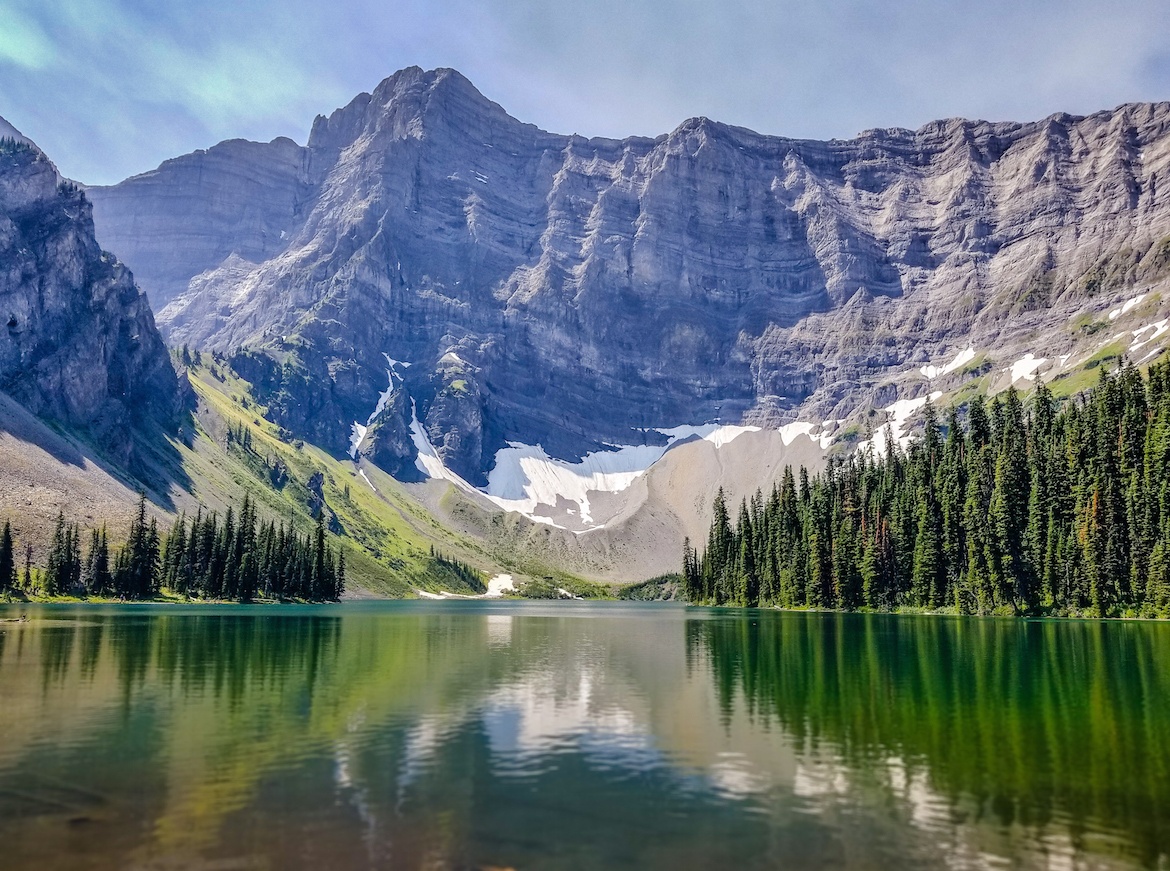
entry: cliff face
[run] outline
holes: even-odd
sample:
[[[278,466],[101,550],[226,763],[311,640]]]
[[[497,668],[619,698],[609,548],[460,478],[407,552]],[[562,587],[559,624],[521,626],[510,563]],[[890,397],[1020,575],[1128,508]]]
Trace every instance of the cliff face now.
[[[129,461],[132,442],[130,429],[138,425],[171,425],[182,407],[182,391],[145,296],[138,290],[129,271],[111,255],[102,251],[94,238],[90,204],[78,186],[63,180],[47,157],[27,139],[0,136],[0,319],[0,387],[36,415],[86,430],[118,460]]]
[[[578,456],[603,444],[662,440],[645,429],[719,420],[770,425],[797,419],[821,421],[925,391],[918,367],[945,362],[967,347],[1008,365],[1029,351],[1050,360],[1091,353],[1097,345],[1069,325],[1128,294],[1161,285],[1170,264],[1170,103],[1131,105],[1087,117],[1055,116],[1032,124],[941,121],[917,130],[876,130],[847,141],[813,142],[771,137],[697,118],[656,139],[601,140],[549,134],[510,117],[455,71],[406,69],[314,125],[308,144],[230,142],[168,162],[154,172],[91,191],[100,238],[141,276],[173,341],[226,350],[246,346],[261,351],[271,413],[287,426],[341,452],[357,432],[360,450],[409,476],[411,414],[449,467],[478,484],[508,440],[542,445],[553,456]]]

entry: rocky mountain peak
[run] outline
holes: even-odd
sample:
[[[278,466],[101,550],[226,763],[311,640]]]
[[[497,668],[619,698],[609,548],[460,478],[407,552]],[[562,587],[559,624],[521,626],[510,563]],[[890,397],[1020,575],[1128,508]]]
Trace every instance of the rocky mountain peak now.
[[[656,429],[715,422],[773,427],[796,421],[834,421],[919,395],[928,385],[914,372],[973,347],[1002,372],[1027,353],[1075,367],[1098,351],[1096,338],[1072,325],[1164,281],[1158,251],[1170,234],[1170,113],[1166,104],[1135,104],[1085,117],[1058,115],[1028,123],[943,119],[913,131],[891,128],[826,142],[775,137],[697,117],[658,138],[594,139],[548,133],[512,118],[455,71],[410,68],[317,122],[299,161],[269,144],[208,169],[195,154],[166,165],[168,172],[93,191],[102,240],[125,255],[162,307],[160,319],[176,340],[288,362],[316,392],[274,410],[285,425],[339,451],[351,450],[353,432],[365,433],[357,449],[407,474],[423,437],[450,468],[479,484],[509,444],[540,445],[550,457],[571,458],[615,444],[654,442]],[[292,395],[279,372],[254,365],[275,397]]]
[[[184,395],[144,295],[138,290],[129,271],[113,256],[101,250],[94,238],[91,204],[78,186],[62,179],[50,160],[27,137],[0,136],[0,335],[0,387],[34,413],[90,432],[118,459],[129,462],[132,445],[131,429],[144,423],[172,425],[181,409]]]
[[[10,139],[16,142],[32,145],[32,141],[26,137],[9,122],[0,116],[0,139]]]

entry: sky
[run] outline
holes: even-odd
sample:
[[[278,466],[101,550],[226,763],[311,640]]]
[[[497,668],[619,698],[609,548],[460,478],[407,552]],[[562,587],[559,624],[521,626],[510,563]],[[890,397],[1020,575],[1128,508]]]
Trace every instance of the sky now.
[[[1034,120],[1062,110],[1081,115],[1127,102],[1170,100],[1170,0],[590,0],[0,0],[0,114],[43,148],[65,175],[89,184],[111,183],[154,167],[165,159],[233,137],[267,140],[284,135],[303,143],[316,114],[327,114],[404,66],[455,67],[514,116],[555,132],[614,137],[667,133],[689,117],[702,116],[771,134],[812,138],[847,138],[872,127],[918,127],[933,119],[958,116],[994,120]]]

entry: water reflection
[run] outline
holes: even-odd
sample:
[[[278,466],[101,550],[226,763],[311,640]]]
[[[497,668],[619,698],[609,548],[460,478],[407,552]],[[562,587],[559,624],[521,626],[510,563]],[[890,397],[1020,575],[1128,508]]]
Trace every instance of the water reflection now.
[[[907,619],[886,616],[794,614],[779,620],[749,616],[688,623],[688,647],[707,656],[726,718],[739,698],[757,723],[774,723],[819,764],[798,770],[793,791],[811,799],[832,801],[857,795],[856,777],[883,783],[908,809],[911,823],[940,831],[949,820],[994,824],[1000,836],[1029,833],[1034,847],[1045,851],[1098,852],[1152,865],[1170,849],[1170,672],[1170,627],[1145,623],[1113,625],[1096,622],[1023,622],[1011,620]]]
[[[1145,624],[1051,623],[696,611],[678,608],[472,603],[414,603],[315,608],[43,608],[28,624],[0,624],[0,827],[6,868],[229,867],[628,868],[952,866],[1158,865],[1170,848],[1170,677],[1170,627]]]

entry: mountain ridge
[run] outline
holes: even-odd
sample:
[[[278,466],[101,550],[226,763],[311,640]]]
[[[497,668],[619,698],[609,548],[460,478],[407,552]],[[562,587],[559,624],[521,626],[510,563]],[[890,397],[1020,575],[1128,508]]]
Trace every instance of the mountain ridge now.
[[[133,459],[131,428],[176,427],[186,395],[156,327],[150,307],[125,266],[98,246],[94,234],[90,203],[76,185],[61,177],[54,163],[31,141],[0,118],[0,265],[0,308],[6,323],[0,343],[0,387],[33,413],[85,431],[124,465]]]
[[[100,235],[142,274],[172,341],[247,353],[240,361],[279,424],[340,454],[354,451],[406,480],[421,478],[415,423],[449,469],[481,488],[511,443],[541,447],[551,459],[571,463],[611,445],[665,445],[660,429],[714,423],[775,428],[803,420],[826,432],[846,426],[880,428],[886,408],[938,389],[959,393],[981,378],[987,390],[1036,376],[1072,381],[1110,346],[1097,333],[1155,325],[1164,314],[1165,241],[1170,238],[1170,103],[1135,103],[1085,116],[1057,113],[1035,122],[935,121],[913,131],[877,128],[848,140],[787,140],[697,117],[656,138],[603,139],[553,134],[516,120],[455,71],[403,70],[314,123],[308,142],[224,143],[111,187],[92,189]],[[1112,320],[1107,312],[1144,293],[1144,301]],[[969,348],[971,365],[940,371]],[[1028,356],[1045,362],[1017,378]]]

